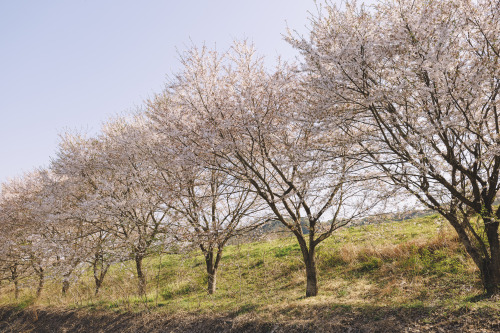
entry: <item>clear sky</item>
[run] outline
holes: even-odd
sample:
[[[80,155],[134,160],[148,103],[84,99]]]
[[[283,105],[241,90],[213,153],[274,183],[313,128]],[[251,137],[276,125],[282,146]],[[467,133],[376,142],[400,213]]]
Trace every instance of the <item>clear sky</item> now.
[[[0,0],[0,182],[34,168],[47,165],[56,152],[59,134],[70,128],[95,133],[99,130],[100,124],[111,116],[129,111],[142,104],[143,100],[162,89],[168,75],[179,70],[178,53],[193,44],[212,46],[224,51],[234,39],[246,38],[254,42],[259,52],[267,57],[275,58],[278,54],[292,60],[297,54],[282,38],[287,25],[302,34],[307,34],[308,11],[317,12],[313,0],[75,0]]]

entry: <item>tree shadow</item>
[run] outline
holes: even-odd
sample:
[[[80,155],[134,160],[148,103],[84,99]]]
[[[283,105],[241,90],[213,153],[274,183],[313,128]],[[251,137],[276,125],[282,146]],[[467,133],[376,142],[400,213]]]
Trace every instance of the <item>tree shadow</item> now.
[[[477,295],[471,296],[466,298],[467,301],[474,303],[484,300],[491,299],[494,295],[486,293],[482,293]]]

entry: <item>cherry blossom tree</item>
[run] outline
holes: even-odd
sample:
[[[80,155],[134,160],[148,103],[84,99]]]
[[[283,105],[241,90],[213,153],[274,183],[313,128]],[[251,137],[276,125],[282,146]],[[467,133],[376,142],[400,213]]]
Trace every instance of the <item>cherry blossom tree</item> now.
[[[500,245],[498,231],[500,219],[500,210],[493,206],[499,190],[500,152],[499,94],[500,90],[500,2],[492,0],[449,0],[441,1],[419,0],[384,0],[368,10],[349,1],[340,9],[329,3],[313,20],[309,39],[290,36],[289,41],[302,52],[304,59],[303,69],[308,75],[308,89],[317,101],[316,113],[345,117],[345,135],[358,138],[364,160],[377,167],[392,183],[405,189],[428,207],[439,212],[455,229],[466,250],[480,270],[483,284],[488,295],[500,292]]]
[[[216,289],[217,272],[225,246],[230,239],[250,231],[261,225],[264,219],[261,214],[262,208],[257,196],[250,189],[248,184],[221,171],[204,166],[198,159],[196,164],[176,153],[175,146],[176,142],[165,137],[158,141],[155,148],[151,150],[156,156],[152,156],[151,160],[154,161],[162,180],[165,191],[171,193],[172,200],[168,203],[168,207],[176,216],[175,237],[182,242],[189,242],[199,247],[204,255],[208,280],[207,292],[212,295]]]
[[[1,264],[10,274],[9,279],[15,284],[15,298],[19,293],[19,279],[35,275],[38,279],[38,286],[35,297],[40,297],[46,278],[62,279],[62,294],[66,294],[70,286],[70,282],[78,277],[77,273],[81,272],[86,262],[92,263],[96,280],[96,294],[110,265],[109,255],[104,265],[104,252],[110,253],[109,249],[105,250],[104,246],[111,247],[109,234],[104,233],[85,221],[77,212],[79,207],[75,203],[82,203],[83,190],[81,183],[74,187],[77,182],[72,182],[66,177],[61,177],[49,170],[40,169],[3,184],[0,203],[1,226],[2,232]]]
[[[293,68],[280,62],[271,73],[265,69],[263,59],[256,56],[253,48],[245,43],[235,43],[231,50],[222,54],[203,48],[189,50],[182,59],[185,70],[174,78],[164,93],[149,101],[147,113],[163,134],[171,136],[184,149],[178,153],[189,159],[201,159],[214,170],[225,172],[233,178],[249,183],[252,191],[264,201],[269,212],[295,235],[300,247],[305,265],[307,281],[306,296],[315,296],[318,291],[315,257],[316,246],[365,210],[361,205],[370,202],[361,199],[368,192],[354,185],[355,176],[360,170],[357,163],[346,158],[347,142],[323,130],[321,119],[316,122],[304,121],[303,113],[309,108],[308,99],[299,88],[299,80]],[[324,143],[328,143],[328,149],[323,149]]]
[[[36,275],[38,282],[36,293],[36,298],[40,298],[49,269],[55,263],[58,246],[51,238],[52,232],[51,225],[47,223],[47,202],[45,197],[46,191],[46,185],[50,180],[50,175],[47,170],[39,169],[2,184],[2,228],[5,232],[7,252],[3,253],[14,266],[12,279],[16,287],[16,295],[18,292],[17,287],[18,267],[29,268],[28,275]]]
[[[0,280],[6,280],[14,283],[14,296],[16,300],[19,298],[20,288],[20,280],[27,275],[29,268],[29,264],[24,247],[23,240],[25,236],[20,225],[15,224],[15,218],[12,199],[3,185],[0,199]]]
[[[74,206],[71,194],[66,179],[57,177],[58,176],[48,170],[47,175],[41,182],[42,189],[37,195],[40,201],[40,205],[37,208],[43,219],[42,223],[46,242],[50,243],[55,261],[51,267],[55,274],[62,278],[62,294],[65,296],[69,289],[71,281],[78,278],[78,268],[82,267],[87,256],[89,255],[86,240],[88,233],[82,221],[72,216]]]
[[[50,221],[52,222],[52,233],[51,238],[60,248],[57,262],[58,274],[62,276],[62,294],[66,294],[70,285],[70,281],[76,278],[75,272],[81,273],[89,263],[92,267],[96,288],[94,293],[98,293],[107,272],[111,264],[125,259],[119,248],[120,242],[115,242],[111,234],[97,227],[95,221],[85,219],[90,215],[95,216],[95,214],[88,214],[86,205],[88,197],[92,192],[91,188],[77,175],[57,174],[57,163],[53,163],[51,170],[53,180],[50,186],[50,193],[46,193],[46,198],[51,201],[48,205]],[[103,221],[103,218],[97,220]]]
[[[90,139],[68,135],[63,140],[57,160],[54,164],[60,174],[79,175],[81,179],[91,190],[86,199],[81,203],[86,215],[84,219],[91,222],[104,234],[112,234],[115,246],[119,244],[128,250],[136,265],[139,294],[146,295],[146,278],[143,266],[143,260],[152,248],[165,242],[169,223],[166,206],[167,197],[156,185],[156,171],[150,168],[141,155],[139,147],[145,140],[140,122],[127,122],[123,119],[118,119],[107,124],[98,138]],[[102,257],[96,253],[96,266]],[[96,292],[99,287],[96,271]],[[101,272],[105,274],[106,268],[101,266]]]
[[[72,230],[71,236],[66,239],[78,249],[80,261],[91,266],[95,284],[95,294],[98,294],[109,268],[113,264],[127,259],[122,242],[102,226],[111,220],[107,213],[94,209],[96,204],[96,196],[94,184],[85,177],[85,173],[74,173],[68,170],[69,163],[71,156],[78,156],[78,148],[90,154],[91,141],[85,139],[81,136],[64,134],[59,153],[59,158],[53,159],[50,170],[58,179],[56,196],[59,208],[53,207],[53,213],[59,219],[61,228],[65,230]],[[63,283],[63,294],[67,289],[67,278]]]

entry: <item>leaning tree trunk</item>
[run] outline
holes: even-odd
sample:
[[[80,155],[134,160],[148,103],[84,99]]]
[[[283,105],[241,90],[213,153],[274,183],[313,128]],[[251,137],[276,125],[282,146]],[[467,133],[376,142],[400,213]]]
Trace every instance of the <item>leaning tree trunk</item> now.
[[[484,226],[489,245],[478,236],[472,241],[465,229],[466,222],[462,223],[452,214],[447,215],[442,214],[450,223],[454,228],[461,242],[464,246],[466,251],[470,256],[480,271],[482,283],[487,295],[491,296],[500,292],[500,246],[498,236],[498,228],[499,224],[486,217],[483,217]]]
[[[138,281],[138,291],[140,296],[145,296],[146,294],[146,280],[142,265],[143,257],[144,256],[140,255],[136,254],[135,257],[136,268]]]
[[[93,263],[93,272],[95,284],[95,295],[97,296],[102,285],[105,276],[110,266],[110,264],[108,263],[104,264],[102,257],[98,254],[96,254],[95,259]],[[99,261],[101,262],[100,267],[99,266]]]

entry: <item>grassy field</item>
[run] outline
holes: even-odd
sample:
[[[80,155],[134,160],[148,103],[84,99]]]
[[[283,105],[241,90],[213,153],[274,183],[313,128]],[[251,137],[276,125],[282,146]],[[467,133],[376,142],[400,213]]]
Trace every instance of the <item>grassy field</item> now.
[[[305,272],[298,245],[293,237],[287,237],[228,246],[225,250],[217,280],[217,292],[209,296],[205,289],[207,283],[203,258],[197,251],[184,254],[166,254],[149,258],[146,262],[148,281],[148,293],[146,298],[136,296],[136,282],[132,262],[113,266],[107,276],[99,296],[94,296],[93,282],[89,274],[85,274],[73,284],[65,297],[61,296],[59,280],[48,281],[44,293],[35,305],[41,307],[104,310],[123,313],[152,312],[190,316],[228,315],[234,318],[239,317],[258,318],[264,321],[284,321],[306,317],[325,315],[334,312],[364,311],[375,319],[384,311],[401,310],[438,311],[444,313],[464,310],[471,311],[487,309],[497,312],[500,308],[499,300],[481,298],[482,291],[478,271],[444,220],[436,214],[399,222],[392,222],[344,228],[320,245],[317,254],[319,293],[317,297],[305,298]],[[12,286],[3,284],[0,302],[22,308],[32,303],[34,290],[25,285],[19,302],[14,302]]]

